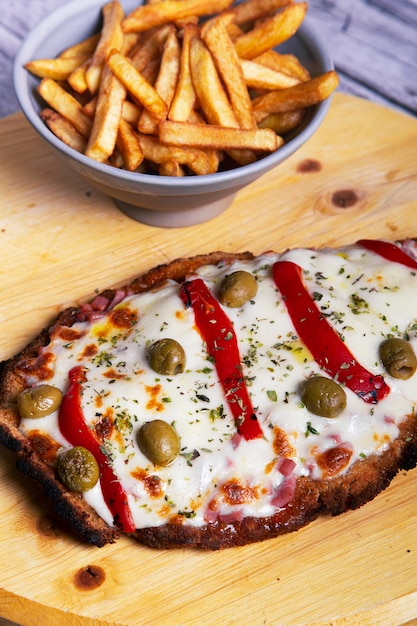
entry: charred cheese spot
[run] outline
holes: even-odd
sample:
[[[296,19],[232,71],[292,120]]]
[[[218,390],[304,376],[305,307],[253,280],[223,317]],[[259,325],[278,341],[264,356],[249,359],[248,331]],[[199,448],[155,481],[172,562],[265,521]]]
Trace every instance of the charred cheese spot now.
[[[287,435],[284,430],[278,427],[274,427],[273,432],[274,434],[272,443],[274,452],[278,456],[284,456],[289,457],[295,455],[295,451],[288,439]]]
[[[146,409],[152,411],[160,412],[160,411],[164,410],[164,404],[157,399],[162,390],[162,386],[159,384],[152,386],[146,386],[146,391],[149,396],[149,400],[146,405]]]
[[[87,345],[81,354],[81,356],[80,360],[87,358],[87,359],[93,357],[98,353],[98,349],[97,345],[92,343],[92,344]]]
[[[94,398],[94,406],[98,409],[102,407],[105,399],[107,397],[111,394],[107,391],[108,392],[97,393]]]
[[[389,437],[385,434],[382,435],[378,433],[374,433],[373,438],[378,448],[382,448],[390,443],[390,441]]]
[[[27,377],[35,376],[41,382],[49,380],[52,378],[54,373],[53,368],[55,357],[52,352],[45,352],[35,359],[29,359],[18,365],[18,369]]]
[[[178,514],[174,515],[172,515],[169,519],[169,523],[172,524],[179,526],[183,525],[185,521],[185,516]]]
[[[133,327],[137,320],[137,313],[133,311],[128,308],[117,308],[110,312],[109,321],[115,328],[120,329],[129,329]]]
[[[103,377],[111,379],[114,380],[121,379],[125,378],[125,374],[120,373],[118,372],[113,368],[109,368],[108,370],[103,373]]]
[[[265,469],[264,471],[266,475],[271,473],[276,467],[277,459],[275,458],[265,465]]]
[[[57,453],[61,446],[48,435],[37,430],[28,433],[28,439],[33,450],[41,460],[49,466],[53,466],[55,465]]]
[[[119,453],[124,453],[125,451],[126,443],[124,437],[125,432],[131,428],[123,414],[118,415],[112,407],[108,407],[105,413],[101,414],[96,414],[98,418],[93,427],[96,438],[102,445],[108,445],[111,441],[117,448]]]
[[[113,332],[113,327],[109,322],[107,318],[98,322],[95,325],[92,329],[93,334],[100,340],[104,342],[107,341],[107,336]]]
[[[134,478],[142,483],[146,492],[150,498],[159,498],[165,493],[165,488],[164,481],[161,480],[161,478],[155,475],[148,475],[146,470],[138,467],[130,473]]]
[[[138,319],[138,314],[127,307],[121,306],[112,310],[102,319],[95,322],[92,330],[93,334],[97,337],[100,343],[116,343],[120,339],[121,331],[126,330],[132,330]]]
[[[108,408],[106,414],[99,414],[99,418],[94,427],[94,431],[97,439],[102,442],[106,439],[110,439],[113,433],[114,425],[113,410],[110,408]]]
[[[56,325],[51,334],[51,338],[56,339],[61,339],[62,341],[70,343],[79,340],[83,336],[83,332],[80,331],[71,327]]]
[[[154,498],[158,498],[162,496],[164,492],[164,485],[162,480],[158,476],[152,475],[150,476],[146,476],[142,481],[144,485],[145,489],[149,496]]]
[[[167,518],[171,515],[172,511],[172,507],[168,504],[164,504],[158,511],[158,515],[162,518]]]
[[[218,509],[218,502],[217,498],[212,498],[208,503],[207,507],[207,511],[210,512],[216,512]]]
[[[191,509],[195,511],[196,510],[201,507],[202,504],[201,499],[199,500],[192,500],[190,501],[190,505]]]
[[[185,310],[177,310],[175,315],[178,320],[182,320],[185,319],[186,315],[187,315],[187,311]]]
[[[316,456],[316,461],[323,474],[323,478],[331,477],[336,475],[346,468],[352,455],[352,449],[347,448],[344,444],[340,444],[321,453]]]
[[[238,479],[233,479],[228,481],[221,486],[220,491],[226,503],[232,505],[239,505],[251,502],[257,499],[258,495],[258,491],[257,488],[242,484]]]

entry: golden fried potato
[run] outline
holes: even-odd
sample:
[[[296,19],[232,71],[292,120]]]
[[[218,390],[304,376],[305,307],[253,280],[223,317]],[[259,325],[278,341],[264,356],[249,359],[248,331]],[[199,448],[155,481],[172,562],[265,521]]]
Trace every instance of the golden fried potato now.
[[[307,2],[291,0],[210,0],[148,0],[125,16],[120,0],[111,0],[102,6],[102,26],[99,32],[65,49],[54,59],[37,59],[26,64],[26,69],[41,79],[38,90],[46,105],[41,116],[48,128],[67,145],[97,161],[130,171],[151,172],[165,176],[207,175],[217,172],[222,162],[234,161],[234,165],[245,165],[283,146],[283,137],[302,123],[306,109],[329,97],[338,86],[338,75],[334,70],[313,78],[295,55],[278,51],[276,47],[291,37],[299,28],[307,11]]]

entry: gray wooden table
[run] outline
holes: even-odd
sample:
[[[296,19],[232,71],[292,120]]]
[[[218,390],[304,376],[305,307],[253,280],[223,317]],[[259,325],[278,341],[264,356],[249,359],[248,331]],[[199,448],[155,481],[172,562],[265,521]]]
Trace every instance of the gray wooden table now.
[[[326,40],[341,78],[340,90],[369,99],[412,115],[417,115],[417,0],[310,0],[308,19],[318,27]],[[0,0],[0,118],[19,110],[12,86],[12,70],[14,57],[27,32],[42,18],[67,0]]]

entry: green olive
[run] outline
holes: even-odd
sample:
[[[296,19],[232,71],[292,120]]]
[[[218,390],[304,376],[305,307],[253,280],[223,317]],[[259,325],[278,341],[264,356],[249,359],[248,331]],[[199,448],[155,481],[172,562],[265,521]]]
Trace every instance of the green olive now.
[[[346,394],[343,388],[334,381],[323,376],[315,376],[305,380],[301,388],[301,399],[303,403],[310,412],[323,417],[330,418],[335,417],[345,409],[346,405]]]
[[[143,424],[137,434],[137,439],[139,447],[142,452],[150,461],[156,465],[167,466],[173,463],[179,455],[180,447],[180,440],[178,434],[172,426],[163,420],[156,419]]]
[[[18,395],[17,402],[18,410],[21,418],[30,418],[34,419],[46,416],[52,413],[59,408],[63,396],[61,391],[56,387],[46,384],[42,384],[35,387],[25,389]]]
[[[417,361],[416,356],[410,343],[404,339],[398,338],[391,338],[384,341],[380,346],[380,358],[388,374],[395,378],[402,379],[407,379],[414,375],[417,368]]]
[[[157,341],[150,346],[148,356],[151,368],[157,373],[165,375],[174,375],[184,371],[186,359],[185,353],[183,348],[176,340],[168,338],[164,338]]]
[[[58,455],[57,462],[57,470],[60,477],[65,486],[72,491],[81,492],[87,491],[94,487],[99,478],[99,467],[95,458],[91,452],[82,446],[76,446]]]
[[[238,270],[225,276],[220,286],[219,297],[219,301],[224,305],[233,308],[239,308],[248,301],[254,298],[257,292],[258,285],[254,275],[243,270]]]

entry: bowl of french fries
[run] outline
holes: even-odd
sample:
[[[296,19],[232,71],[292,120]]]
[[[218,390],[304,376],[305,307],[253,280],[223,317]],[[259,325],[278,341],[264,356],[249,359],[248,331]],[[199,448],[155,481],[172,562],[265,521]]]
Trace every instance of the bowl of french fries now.
[[[183,227],[215,218],[232,203],[238,191],[283,162],[311,137],[323,120],[339,80],[328,52],[316,30],[308,23],[308,3],[291,0],[173,0],[148,0],[144,5],[137,0],[75,0],[59,7],[31,31],[15,57],[14,86],[21,109],[32,126],[73,171],[94,187],[108,195],[125,214],[142,223],[165,227]]]

